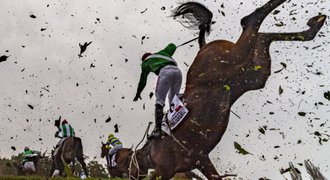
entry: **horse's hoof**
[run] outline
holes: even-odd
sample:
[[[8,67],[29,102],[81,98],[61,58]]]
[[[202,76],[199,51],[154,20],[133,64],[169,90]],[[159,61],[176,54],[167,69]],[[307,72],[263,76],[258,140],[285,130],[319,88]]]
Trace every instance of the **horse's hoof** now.
[[[326,19],[326,15],[318,15],[320,16],[316,16],[310,19],[307,23],[307,25],[311,27],[313,29],[318,31],[323,25]]]
[[[60,176],[59,175],[59,170],[55,169],[57,170],[54,170],[52,177]]]

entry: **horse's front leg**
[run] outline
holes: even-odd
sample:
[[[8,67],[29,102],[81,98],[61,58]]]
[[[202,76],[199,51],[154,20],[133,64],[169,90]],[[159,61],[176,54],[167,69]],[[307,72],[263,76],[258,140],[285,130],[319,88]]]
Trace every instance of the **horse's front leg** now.
[[[220,180],[222,179],[220,175],[218,173],[216,169],[211,161],[209,157],[203,157],[200,161],[200,162],[197,167],[197,169],[199,169],[207,179],[212,180]]]
[[[164,180],[170,180],[175,174],[175,172],[171,170],[170,169],[172,168],[167,169],[169,168],[158,168],[156,167],[154,172],[149,179],[151,180],[155,180],[159,179]]]

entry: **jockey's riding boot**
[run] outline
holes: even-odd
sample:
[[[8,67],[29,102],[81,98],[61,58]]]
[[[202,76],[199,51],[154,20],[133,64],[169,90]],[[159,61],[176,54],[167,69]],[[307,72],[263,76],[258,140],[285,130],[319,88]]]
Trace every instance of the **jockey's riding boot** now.
[[[164,115],[163,112],[163,106],[158,104],[156,104],[155,111],[155,128],[151,135],[151,137],[152,137],[156,138],[161,136],[162,132],[161,128],[163,116]]]

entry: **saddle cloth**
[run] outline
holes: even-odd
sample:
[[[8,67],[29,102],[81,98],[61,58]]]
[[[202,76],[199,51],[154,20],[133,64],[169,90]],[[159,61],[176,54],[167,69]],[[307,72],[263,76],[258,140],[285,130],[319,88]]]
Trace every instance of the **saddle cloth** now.
[[[169,111],[168,110],[167,115],[165,115],[162,121],[162,130],[168,134],[170,135],[171,131],[172,130],[181,122],[188,113],[189,112],[187,108],[184,105],[178,96],[175,95],[171,103]]]
[[[116,154],[117,153],[113,154],[110,161],[111,161],[111,167],[115,167],[117,165],[116,160]]]

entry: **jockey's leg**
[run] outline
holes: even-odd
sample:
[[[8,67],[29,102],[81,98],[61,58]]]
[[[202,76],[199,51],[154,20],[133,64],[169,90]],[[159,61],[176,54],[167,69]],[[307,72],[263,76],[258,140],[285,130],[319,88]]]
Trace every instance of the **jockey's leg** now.
[[[170,66],[166,66],[161,69],[159,74],[158,77],[155,94],[156,98],[156,104],[158,104],[164,107],[165,106],[165,102],[166,96],[169,90],[171,85],[170,82],[171,82],[170,80],[171,72],[169,68],[170,68]]]
[[[163,116],[163,107],[165,106],[165,102],[166,96],[169,90],[171,85],[170,82],[171,82],[169,78],[170,78],[171,74],[170,66],[166,66],[161,69],[159,74],[158,77],[157,83],[155,96],[156,96],[155,115],[155,129],[153,133],[150,137],[157,137],[161,135],[161,127]]]
[[[169,98],[169,103],[170,105],[174,96],[175,95],[179,96],[179,94],[182,82],[182,74],[179,68],[173,66],[173,77],[171,86],[170,86],[168,98]]]
[[[157,137],[159,137],[161,134],[161,130],[162,120],[164,115],[163,111],[163,107],[162,105],[156,104],[155,107],[155,130],[152,135],[152,136]]]

